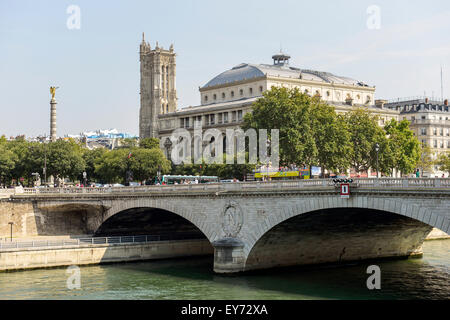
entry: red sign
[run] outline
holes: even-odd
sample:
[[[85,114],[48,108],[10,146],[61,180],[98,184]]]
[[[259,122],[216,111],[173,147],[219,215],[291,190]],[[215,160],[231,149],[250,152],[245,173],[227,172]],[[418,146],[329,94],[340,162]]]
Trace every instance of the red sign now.
[[[350,185],[348,184],[341,184],[340,187],[340,192],[341,198],[349,198],[350,196]]]

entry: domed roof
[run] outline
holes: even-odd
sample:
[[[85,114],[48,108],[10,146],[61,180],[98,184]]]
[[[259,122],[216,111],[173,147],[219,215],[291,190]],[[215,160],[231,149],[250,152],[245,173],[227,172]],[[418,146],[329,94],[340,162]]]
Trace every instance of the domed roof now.
[[[359,86],[369,86],[360,81],[347,77],[337,76],[331,73],[297,68],[286,65],[278,64],[273,65],[263,64],[252,64],[242,63],[218,75],[208,82],[203,88],[213,87],[214,86],[228,84],[235,82],[261,77],[266,75],[269,76],[300,79],[312,81]]]

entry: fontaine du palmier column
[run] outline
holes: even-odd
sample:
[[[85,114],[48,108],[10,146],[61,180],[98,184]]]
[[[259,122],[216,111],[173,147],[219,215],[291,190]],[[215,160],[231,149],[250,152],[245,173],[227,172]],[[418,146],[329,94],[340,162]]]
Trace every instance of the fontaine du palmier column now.
[[[51,142],[55,142],[57,139],[57,129],[56,122],[57,124],[56,108],[57,102],[55,98],[55,93],[57,88],[60,88],[58,87],[50,87],[50,92],[52,96],[50,103],[50,138]]]

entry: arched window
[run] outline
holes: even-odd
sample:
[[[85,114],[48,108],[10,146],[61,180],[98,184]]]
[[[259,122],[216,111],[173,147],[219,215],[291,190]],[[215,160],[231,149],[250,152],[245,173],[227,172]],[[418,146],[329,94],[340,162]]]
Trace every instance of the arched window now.
[[[215,93],[213,96],[214,101],[215,100],[217,99],[217,95]]]
[[[262,94],[263,90],[263,86],[260,86],[259,89],[259,90]]]
[[[231,91],[231,97],[234,97],[234,91]]]
[[[170,105],[166,104],[166,113],[170,112],[169,111],[169,106]]]
[[[240,90],[240,96],[244,95],[243,94],[243,90],[241,88]]]
[[[206,102],[208,102],[208,97],[209,96],[205,95],[204,100]]]
[[[224,100],[226,96],[225,93],[222,93],[222,97]]]
[[[251,96],[253,93],[253,88],[249,88],[249,92]]]

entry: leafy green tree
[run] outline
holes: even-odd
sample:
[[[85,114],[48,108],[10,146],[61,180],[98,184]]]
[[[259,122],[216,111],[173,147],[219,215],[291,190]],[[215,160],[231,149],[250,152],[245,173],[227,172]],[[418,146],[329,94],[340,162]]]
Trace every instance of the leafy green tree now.
[[[144,138],[139,141],[139,146],[140,148],[151,149],[159,149],[160,145],[160,140],[156,138]]]
[[[317,163],[322,169],[323,174],[327,168],[330,171],[338,173],[344,171],[350,167],[350,161],[352,154],[352,146],[350,142],[350,135],[347,123],[344,117],[335,113],[334,108],[324,103],[318,98],[314,98],[312,111],[313,113],[313,127],[315,132],[314,137],[317,150]]]
[[[4,185],[8,185],[11,180],[13,176],[14,169],[17,163],[18,159],[16,155],[16,154],[9,150],[8,149],[4,143],[0,144],[0,183]]]
[[[170,172],[171,168],[170,161],[166,159],[163,152],[158,148],[147,149],[141,148],[136,148],[131,150],[131,155],[129,159],[129,168],[133,174],[133,179],[136,181],[143,181],[151,179],[156,176],[159,169],[161,170],[161,174],[165,174]]]
[[[392,166],[392,158],[390,155],[390,146],[388,142],[384,131],[378,124],[378,118],[370,113],[369,111],[361,108],[345,113],[345,119],[350,135],[351,150],[352,149],[350,162],[352,167],[358,172],[362,172],[366,171],[370,168],[377,168],[377,153],[375,147],[378,142],[380,148],[378,155],[378,168],[383,172],[390,173]]]
[[[424,170],[425,171],[431,171],[436,162],[434,158],[432,149],[428,146],[430,145],[424,144],[426,145],[421,146],[420,158],[417,164],[417,168],[419,168],[423,175]]]
[[[440,154],[436,162],[436,163],[439,167],[439,170],[446,172],[450,174],[450,153],[448,152],[446,153],[444,153]]]
[[[270,129],[279,129],[279,139],[280,161],[281,165],[297,164],[312,165],[317,161],[318,151],[314,138],[315,134],[311,98],[307,95],[300,92],[298,88],[292,89],[272,87],[270,90],[263,93],[263,97],[257,100],[253,105],[251,113],[247,113],[244,118],[243,129],[246,130],[250,128],[259,129],[267,129],[270,140]]]
[[[113,183],[124,182],[126,178],[126,174],[128,166],[128,161],[129,149],[115,149],[110,151],[106,152],[99,158],[95,162],[95,175],[99,177],[100,181],[103,183]]]
[[[16,164],[12,172],[12,178],[18,180],[23,177],[24,178],[28,177],[32,174],[29,169],[28,161],[30,154],[29,149],[32,144],[21,138],[20,138],[7,142],[7,148],[15,154],[17,158]]]
[[[98,148],[91,150],[84,148],[83,151],[82,156],[85,163],[85,171],[87,174],[87,179],[90,181],[96,181],[100,179],[101,177],[96,173],[95,168],[95,164],[98,163],[105,153],[109,151],[103,148]]]
[[[130,149],[128,148],[133,148],[138,146],[138,140],[135,138],[122,138],[124,139],[120,139],[120,147],[118,148]]]
[[[56,178],[63,178],[67,177],[74,181],[79,178],[81,173],[85,170],[85,162],[82,156],[81,147],[77,143],[72,140],[67,141],[63,140],[58,140],[55,142],[48,143],[47,164],[47,176],[52,175]]]
[[[384,129],[388,137],[388,142],[390,146],[390,151],[393,157],[393,167],[402,173],[405,174],[413,173],[419,161],[420,161],[421,153],[420,143],[414,135],[409,126],[409,122],[406,120],[399,122],[393,119],[385,125]]]

